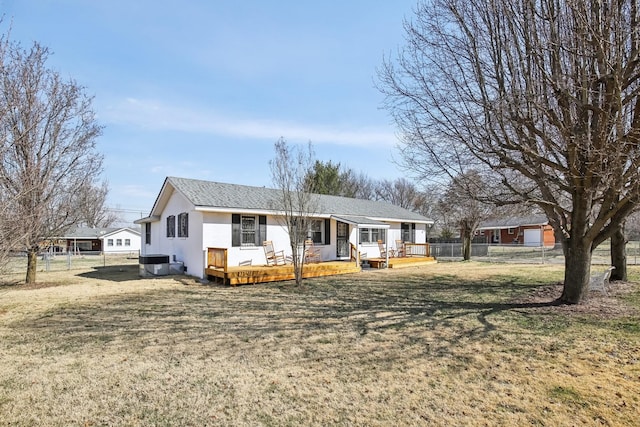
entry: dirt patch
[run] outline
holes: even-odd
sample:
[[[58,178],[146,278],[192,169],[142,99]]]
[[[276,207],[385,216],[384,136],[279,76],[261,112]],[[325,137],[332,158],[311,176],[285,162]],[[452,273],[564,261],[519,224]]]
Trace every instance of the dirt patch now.
[[[637,290],[637,285],[631,282],[615,281],[608,286],[608,295],[598,291],[591,291],[581,304],[558,304],[546,307],[541,307],[542,304],[558,301],[563,292],[563,284],[559,282],[545,286],[540,287],[526,297],[517,299],[516,303],[530,304],[535,307],[534,310],[548,311],[552,310],[559,313],[581,316],[587,315],[591,317],[603,320],[634,316],[639,314],[639,310],[624,302],[624,297],[632,293]]]

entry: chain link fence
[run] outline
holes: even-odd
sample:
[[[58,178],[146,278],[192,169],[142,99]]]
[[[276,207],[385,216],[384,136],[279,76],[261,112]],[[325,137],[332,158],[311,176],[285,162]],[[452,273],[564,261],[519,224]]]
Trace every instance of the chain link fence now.
[[[37,266],[37,271],[45,272],[95,268],[111,266],[134,265],[138,265],[139,261],[139,251],[121,252],[115,253],[91,252],[87,251],[74,254],[70,252],[64,253],[59,253],[45,252],[38,255]],[[24,273],[27,269],[27,258],[26,254],[15,254],[9,258],[7,265],[1,270],[5,273]]]
[[[502,245],[473,243],[471,249],[471,259],[478,261],[505,263],[564,264],[564,256],[561,245],[557,244],[553,247],[536,247],[513,244]],[[441,261],[456,261],[462,259],[462,243],[430,243],[431,254]],[[593,251],[592,265],[611,265],[609,242],[605,242]],[[626,249],[627,259],[627,265],[640,265],[640,241],[628,242]]]

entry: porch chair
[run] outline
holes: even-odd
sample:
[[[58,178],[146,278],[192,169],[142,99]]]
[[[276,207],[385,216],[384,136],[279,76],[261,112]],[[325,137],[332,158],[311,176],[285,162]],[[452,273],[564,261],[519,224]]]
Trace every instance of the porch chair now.
[[[591,277],[589,285],[589,291],[596,290],[601,291],[603,294],[609,296],[606,288],[606,284],[609,283],[609,279],[612,271],[615,267],[611,265],[604,273],[596,275]]]
[[[272,241],[264,241],[263,244],[267,265],[270,266],[285,265],[286,263],[284,252],[283,250],[275,252],[274,247]]]
[[[305,244],[304,259],[305,263],[316,262],[321,262],[321,252],[320,248],[314,247],[314,242],[310,239],[305,240]]]
[[[404,243],[402,240],[396,240],[396,256],[398,257],[402,257],[406,256],[406,251]]]
[[[380,255],[381,258],[387,258],[387,250],[386,250],[384,242],[382,240],[378,240],[377,242],[379,247]],[[393,252],[390,252],[389,256],[392,257],[393,257]]]

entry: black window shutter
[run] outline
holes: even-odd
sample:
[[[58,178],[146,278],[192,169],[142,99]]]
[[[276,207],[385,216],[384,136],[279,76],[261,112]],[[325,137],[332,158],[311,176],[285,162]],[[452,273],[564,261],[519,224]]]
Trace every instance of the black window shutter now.
[[[232,214],[232,246],[236,247],[237,246],[241,246],[241,218],[239,214]]]
[[[327,217],[324,221],[324,242],[326,245],[330,245],[331,240],[330,231],[330,219],[328,218]]]
[[[415,223],[411,223],[411,242],[414,243],[415,243],[415,235],[416,225]]]
[[[259,229],[257,234],[258,238],[256,245],[261,246],[263,243],[267,238],[267,220],[266,216],[260,214],[259,219]]]

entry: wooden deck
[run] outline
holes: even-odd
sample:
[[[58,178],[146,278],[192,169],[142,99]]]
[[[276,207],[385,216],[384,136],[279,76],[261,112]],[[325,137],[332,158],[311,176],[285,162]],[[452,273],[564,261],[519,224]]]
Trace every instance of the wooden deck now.
[[[228,284],[233,286],[241,284],[252,284],[277,281],[292,280],[295,278],[292,264],[288,264],[283,266],[242,266],[221,268],[217,267],[208,268],[204,271],[210,279],[224,284]],[[331,261],[333,262],[310,263],[304,265],[303,272],[303,278],[308,278],[361,272],[361,268],[353,262],[343,261]]]
[[[206,275],[209,279],[217,282],[234,286],[241,284],[254,284],[267,282],[291,280],[295,279],[293,264],[276,266],[254,265],[228,266],[227,248],[208,248]],[[319,277],[360,272],[361,268],[355,260],[359,257],[352,244],[352,261],[333,261],[305,264],[303,270],[303,278]],[[428,256],[428,244],[413,245],[418,248],[418,254],[405,257],[389,258],[388,268],[398,268],[425,265],[435,263],[435,258]],[[385,268],[386,259],[378,258],[366,259],[372,268]]]
[[[388,263],[388,268],[402,268],[419,266],[424,265],[432,264],[437,262],[434,257],[417,257],[414,256],[410,257],[401,257],[389,258]],[[366,260],[372,268],[384,268],[385,264],[388,260],[381,258],[371,258]]]

